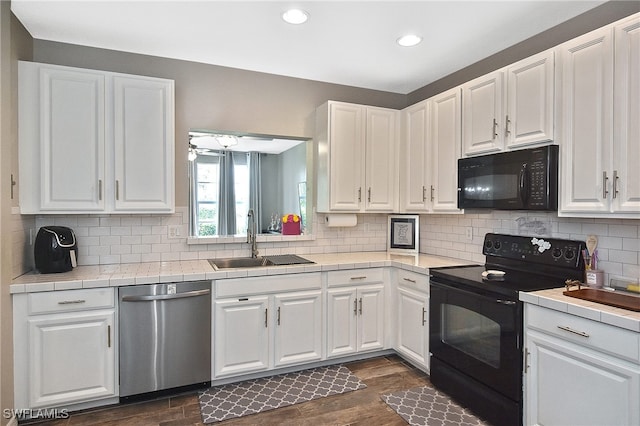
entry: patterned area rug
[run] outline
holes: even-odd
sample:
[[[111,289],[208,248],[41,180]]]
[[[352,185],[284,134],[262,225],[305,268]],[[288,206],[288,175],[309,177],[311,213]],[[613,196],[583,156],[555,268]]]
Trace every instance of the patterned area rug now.
[[[411,425],[421,425],[438,426],[445,425],[449,426],[458,425],[464,426],[471,425],[487,425],[468,410],[460,406],[453,401],[445,394],[431,387],[425,386],[381,396],[382,400]]]
[[[199,400],[202,418],[204,423],[211,423],[274,409],[328,396],[366,388],[364,384],[345,367],[341,365],[335,365],[296,372],[220,386],[213,387],[199,393]]]

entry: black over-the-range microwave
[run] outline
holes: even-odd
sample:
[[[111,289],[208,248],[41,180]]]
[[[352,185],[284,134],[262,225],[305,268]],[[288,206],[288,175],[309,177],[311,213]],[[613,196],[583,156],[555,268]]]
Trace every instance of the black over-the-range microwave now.
[[[552,211],[557,210],[558,186],[558,145],[548,145],[542,147],[491,154],[458,160],[458,207],[462,209],[532,210],[541,210]]]

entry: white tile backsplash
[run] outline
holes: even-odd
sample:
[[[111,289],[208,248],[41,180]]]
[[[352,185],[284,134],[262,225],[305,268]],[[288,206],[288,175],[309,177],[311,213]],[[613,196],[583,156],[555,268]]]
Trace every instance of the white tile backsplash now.
[[[33,268],[33,248],[29,243],[29,229],[33,230],[33,238],[39,227],[54,224],[73,228],[78,239],[79,249],[78,263],[82,265],[117,264],[157,261],[190,260],[250,255],[250,247],[245,243],[229,242],[216,244],[188,245],[185,238],[168,239],[168,225],[182,225],[185,236],[188,228],[188,211],[183,206],[171,215],[79,215],[29,216],[13,215],[14,277]],[[541,213],[496,211],[492,212],[473,212],[462,215],[420,215],[420,249],[422,253],[452,257],[483,264],[482,246],[484,234],[492,232],[585,240],[589,234],[597,235],[599,242],[600,268],[605,270],[606,276],[622,276],[638,279],[640,275],[640,219],[558,218],[555,213]],[[262,255],[290,253],[296,254],[337,253],[386,250],[387,214],[358,214],[358,224],[352,228],[328,228],[324,222],[324,214],[318,214],[313,218],[314,240],[259,242],[258,249]],[[473,229],[473,240],[466,240],[466,230],[470,225]]]

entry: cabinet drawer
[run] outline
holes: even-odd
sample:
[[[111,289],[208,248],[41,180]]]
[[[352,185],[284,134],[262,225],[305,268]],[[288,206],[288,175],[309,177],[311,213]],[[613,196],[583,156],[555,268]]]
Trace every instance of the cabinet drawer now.
[[[398,285],[408,286],[423,292],[429,293],[429,276],[410,271],[398,269],[397,274],[397,279]]]
[[[334,271],[329,271],[327,277],[329,287],[338,286],[383,283],[384,281],[384,272],[383,268],[367,268],[365,269],[358,269]]]
[[[539,330],[571,342],[603,352],[609,353],[636,363],[640,363],[640,334],[632,331],[565,313],[542,307],[526,304],[526,327]]]
[[[320,273],[301,273],[299,274],[289,274],[243,278],[220,279],[215,281],[215,285],[216,297],[249,296],[259,294],[316,289],[321,289],[321,277]]]
[[[97,288],[95,289],[89,289],[33,293],[28,295],[28,311],[30,315],[95,309],[110,308],[114,308],[114,292],[113,288]]]

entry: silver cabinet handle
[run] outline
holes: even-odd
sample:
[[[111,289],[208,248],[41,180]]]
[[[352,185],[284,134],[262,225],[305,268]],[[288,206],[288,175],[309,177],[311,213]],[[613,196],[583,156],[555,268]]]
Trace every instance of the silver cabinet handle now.
[[[357,299],[354,299],[354,311],[353,311],[355,316],[357,316],[358,311],[357,308],[357,303],[358,303]]]
[[[607,187],[607,180],[608,182],[607,172],[605,171],[603,171],[603,199],[606,199],[607,197],[608,192]]]
[[[423,307],[422,310],[422,325],[424,326],[426,323],[426,308]]]
[[[406,278],[403,278],[403,280],[409,282],[414,283],[418,282],[416,280],[408,278],[404,277]]]
[[[79,304],[82,304],[86,302],[86,300],[80,299],[76,300],[71,300],[61,301],[57,303],[60,305]]]
[[[362,315],[363,311],[363,301],[361,297],[359,300],[359,314]]]
[[[102,181],[103,180],[99,179],[98,184],[98,190],[99,200],[101,201],[103,196],[102,194],[103,190],[102,185]]]
[[[431,185],[430,190],[430,199],[432,203],[434,200],[434,193],[435,189],[433,185]]]
[[[358,188],[358,202],[361,202],[362,188],[360,188],[362,187]]]
[[[371,187],[369,187],[368,190],[368,201],[370,204],[371,200]]]
[[[367,276],[357,276],[353,277],[350,277],[350,280],[362,280],[367,278]]]
[[[264,320],[265,328],[269,327],[268,326],[268,308],[265,308],[265,322]]]
[[[618,180],[619,178],[617,170],[614,170],[613,173],[613,186],[612,193],[613,191],[612,198],[614,199],[616,198],[619,191],[618,190]]]
[[[281,307],[278,307],[277,312],[277,325],[279,326],[281,322]]]
[[[493,138],[491,139],[496,139],[498,135],[497,131],[498,123],[496,119],[494,117],[493,122]]]
[[[524,370],[525,375],[526,374],[528,370],[529,366],[529,359],[530,353],[528,349],[525,352]]]
[[[575,334],[579,335],[586,338],[590,337],[589,334],[586,333],[581,331],[575,330],[569,327],[565,326],[557,326],[559,329]]]
[[[423,196],[423,202],[426,201],[426,188],[423,184],[422,190]]]
[[[119,200],[119,182],[120,181],[116,180],[116,200]]]
[[[133,302],[142,302],[147,301],[166,300],[186,298],[202,296],[210,293],[210,289],[205,289],[203,290],[191,291],[189,292],[172,294],[160,295],[149,295],[127,296],[122,296],[122,301]]]
[[[505,135],[508,136],[511,132],[509,128],[510,122],[509,116],[507,115],[506,114],[505,127]]]
[[[108,325],[107,334],[108,340],[107,338],[108,348],[112,347],[111,346],[111,325]]]

